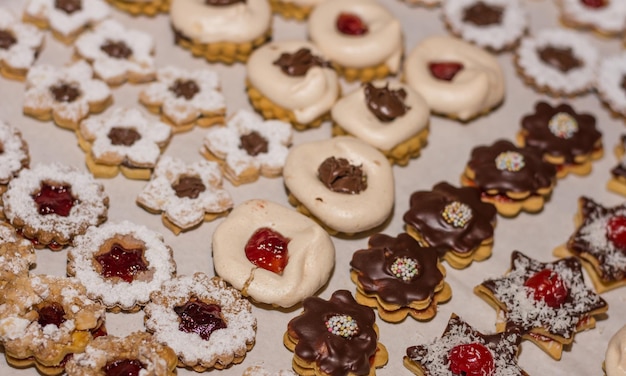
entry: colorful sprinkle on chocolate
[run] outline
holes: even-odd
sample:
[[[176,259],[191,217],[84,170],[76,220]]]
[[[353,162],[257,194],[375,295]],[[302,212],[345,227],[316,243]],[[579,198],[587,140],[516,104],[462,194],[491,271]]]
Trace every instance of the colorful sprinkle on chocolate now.
[[[472,218],[472,212],[471,208],[467,205],[458,201],[453,201],[445,206],[442,215],[443,219],[449,224],[456,228],[461,228],[465,226]]]
[[[513,151],[507,151],[501,153],[497,156],[495,160],[496,166],[498,170],[506,170],[512,172],[516,172],[521,170],[525,165],[524,156],[517,152]]]
[[[352,337],[358,333],[359,329],[357,323],[355,319],[348,315],[332,315],[325,323],[326,327],[329,332],[335,335],[343,337],[348,339]]]
[[[569,139],[577,132],[579,128],[576,119],[569,114],[564,112],[559,112],[552,117],[549,122],[548,126],[550,131],[556,136],[560,138]]]
[[[419,266],[418,262],[414,259],[407,257],[400,257],[395,259],[390,268],[391,271],[394,276],[407,282],[413,279],[419,272]]]

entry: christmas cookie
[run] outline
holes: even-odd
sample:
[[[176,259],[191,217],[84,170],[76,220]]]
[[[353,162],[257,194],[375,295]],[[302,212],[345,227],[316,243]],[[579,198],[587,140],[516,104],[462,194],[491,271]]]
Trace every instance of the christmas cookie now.
[[[201,56],[211,62],[220,62],[228,64],[247,61],[250,54],[253,50],[268,41],[271,36],[272,16],[272,11],[268,0],[172,0],[170,11],[170,20],[174,30],[176,43],[184,48],[189,49],[194,56]]]
[[[208,68],[190,71],[171,66],[157,70],[156,82],[149,84],[139,95],[139,99],[150,111],[161,115],[161,119],[172,126],[173,132],[177,133],[191,130],[194,125],[205,127],[219,123],[223,123],[226,110],[224,97],[220,90],[220,80],[216,71]]]
[[[406,3],[413,6],[423,6],[429,8],[433,8],[438,6],[441,4],[442,0],[402,0]]]
[[[152,178],[139,194],[136,200],[137,204],[152,213],[160,213],[164,225],[176,234],[196,227],[204,221],[211,221],[227,213],[233,207],[233,201],[229,193],[222,188],[222,176],[218,164],[207,161],[199,161],[188,164],[179,159],[168,156],[163,156],[156,165]]]
[[[332,108],[331,115],[333,122],[333,135],[351,135],[364,141],[383,152],[391,163],[406,165],[410,159],[418,156],[422,148],[426,145],[429,132],[430,109],[423,97],[407,85],[399,83],[383,82],[376,82],[366,84],[340,99]]]
[[[388,220],[393,209],[394,201],[394,179],[392,170],[384,155],[364,142],[351,137],[341,136],[330,139],[305,143],[292,147],[288,155],[283,172],[284,182],[289,194],[290,203],[299,211],[316,219],[332,234],[344,234],[355,235],[375,228]]]
[[[446,302],[452,297],[451,287],[443,280],[447,271],[439,261],[438,248],[420,246],[418,242],[406,233],[401,233],[396,238],[382,234],[377,234],[370,237],[367,249],[357,250],[353,255],[350,263],[351,269],[351,279],[357,285],[356,300],[361,304],[377,309],[380,317],[384,320],[390,322],[399,322],[403,320],[409,315],[418,320],[430,320],[436,315],[438,303]]]
[[[503,277],[485,280],[473,290],[497,310],[499,319],[497,326],[500,332],[509,322],[519,327],[524,338],[534,343],[556,360],[560,359],[563,347],[573,343],[575,333],[595,327],[596,317],[607,312],[608,305],[601,297],[586,287],[580,262],[572,257],[548,263],[543,263],[526,256],[520,252],[514,251],[511,256],[511,268]]]
[[[260,365],[254,365],[256,366],[251,366],[244,370],[242,376],[294,376],[297,375],[290,370],[281,370],[274,372],[269,371],[267,368]]]
[[[236,207],[224,221],[215,230],[212,243],[213,255],[213,264],[217,274],[243,294],[259,302],[281,307],[290,307],[315,294],[328,280],[335,263],[335,251],[334,246],[328,234],[312,220],[295,211],[269,201],[256,199],[247,201]]]
[[[126,178],[148,180],[162,152],[171,139],[171,127],[164,123],[148,119],[142,112],[137,109],[117,107],[99,116],[84,120],[77,131],[78,141],[79,146],[86,152],[86,162],[88,169],[98,178],[111,178],[121,172]]]
[[[229,286],[218,277],[210,277],[202,273],[197,273],[192,276],[180,276],[164,283],[160,290],[151,295],[150,303],[145,307],[145,325],[158,341],[172,348],[178,356],[178,366],[187,367],[199,372],[209,369],[222,369],[232,364],[241,363],[247,352],[254,346],[256,331],[256,320],[252,314],[250,302],[242,297],[238,291]]]
[[[596,128],[596,118],[588,113],[579,113],[566,103],[560,103],[553,107],[548,102],[538,101],[535,106],[534,113],[526,115],[521,119],[521,129],[517,135],[517,143],[522,147],[528,146],[539,150],[544,160],[554,165],[557,170],[557,178],[565,177],[570,172],[579,175],[588,175],[592,168],[592,161],[599,159],[603,156],[602,133]]]
[[[35,266],[36,260],[36,256],[34,248],[31,242],[18,235],[11,225],[2,222],[0,225],[0,292],[10,282],[17,278],[28,276],[31,268]]]
[[[611,171],[611,178],[607,184],[607,189],[613,192],[621,195],[626,196],[626,134],[620,136],[619,142],[615,148],[615,152],[618,162],[617,166],[614,167]]]
[[[525,33],[528,26],[528,21],[525,9],[520,0],[446,0],[442,6],[443,17],[447,27],[454,35],[483,48],[498,52],[513,49]]]
[[[588,29],[605,36],[620,36],[623,32],[626,26],[626,2],[611,0],[558,0],[559,16],[562,23],[567,26],[579,29]]]
[[[34,26],[22,23],[10,12],[4,8],[0,8],[0,74],[8,79],[24,80],[28,71],[33,65],[43,46],[44,40],[44,34]]]
[[[400,21],[382,5],[375,0],[336,0],[324,2],[315,7],[311,13],[308,22],[308,36],[317,47],[333,64],[339,74],[349,81],[359,80],[367,82],[376,79],[381,79],[389,75],[394,75],[398,72],[403,52],[403,36]]]
[[[18,129],[1,120],[0,121],[0,219],[4,219],[2,200],[3,193],[6,192],[9,182],[18,175],[21,170],[29,167],[30,159],[28,146],[21,133]]]
[[[267,119],[277,119],[289,122],[298,130],[302,130],[313,127],[319,127],[324,120],[328,119],[330,109],[340,95],[340,87],[336,72],[320,54],[319,50],[310,43],[303,41],[282,41],[269,43],[255,51],[251,56],[246,66],[247,76],[246,84],[248,96],[253,107]]]
[[[59,164],[39,164],[32,168],[23,170],[18,177],[10,182],[7,190],[3,196],[4,206],[4,212],[7,219],[23,236],[33,241],[36,247],[42,248],[47,247],[54,250],[60,249],[69,244],[74,237],[85,232],[89,226],[97,226],[106,220],[109,200],[108,196],[104,191],[103,185],[95,180],[91,175],[75,168]]]
[[[539,92],[554,96],[572,96],[582,94],[592,89],[595,78],[596,67],[599,62],[599,55],[593,44],[582,36],[573,31],[558,29],[546,29],[538,32],[531,36],[523,38],[515,52],[515,62],[518,72],[527,84]]]
[[[456,269],[461,269],[467,267],[474,261],[481,261],[491,256],[493,244],[494,229],[496,224],[496,208],[491,203],[481,202],[481,191],[474,187],[465,187],[457,188],[445,182],[440,182],[429,191],[416,191],[410,197],[410,208],[403,216],[407,232],[422,244],[432,247],[443,247],[442,258],[447,261],[449,265]]]
[[[60,127],[72,130],[77,129],[80,121],[93,113],[103,112],[113,101],[111,90],[103,81],[93,78],[93,71],[89,64],[83,61],[77,61],[71,65],[61,68],[49,65],[37,65],[30,69],[26,78],[26,88],[24,96],[23,113],[42,121],[52,120]]]
[[[228,119],[225,127],[211,127],[204,136],[202,153],[207,159],[219,162],[224,175],[232,184],[237,185],[254,182],[261,176],[270,177],[276,177],[281,175],[293,134],[292,126],[288,123],[278,120],[265,120],[260,116],[253,112],[245,110],[239,110]]]
[[[466,122],[489,112],[503,101],[505,92],[505,82],[503,70],[495,56],[476,46],[457,38],[445,36],[433,36],[422,39],[419,43],[409,54],[404,64],[404,78],[408,85],[423,96],[433,113]]]
[[[118,337],[110,335],[98,337],[86,347],[84,352],[73,356],[66,365],[66,371],[69,376],[134,375],[159,376],[172,376],[176,375],[177,358],[172,349],[156,341],[148,332],[134,332],[125,337]]]
[[[600,99],[610,110],[616,117],[626,118],[626,52],[602,58],[596,73],[595,89]]]
[[[537,150],[530,148],[519,148],[507,140],[499,140],[488,146],[478,146],[472,149],[470,158],[461,177],[462,186],[478,187],[481,191],[481,200],[494,204],[499,214],[509,217],[515,216],[522,210],[533,213],[539,211],[543,208],[545,200],[549,197],[556,183],[556,168],[551,164],[543,160],[541,155]]]
[[[99,23],[96,27],[80,36],[75,43],[75,53],[92,64],[95,75],[110,85],[119,85],[127,81],[131,83],[141,83],[154,80],[155,74],[154,59],[153,55],[155,42],[152,36],[145,32],[127,28],[118,21],[111,19]]]
[[[50,29],[55,38],[67,44],[71,44],[84,31],[92,27],[108,17],[110,13],[110,7],[102,0],[28,0],[24,10],[23,17],[24,21],[31,23],[42,29]]]
[[[622,376],[626,375],[626,324],[612,336],[607,346],[603,368],[605,370],[606,376]]]
[[[578,201],[578,212],[575,217],[576,230],[570,237],[566,244],[555,249],[554,254],[559,257],[575,256],[579,258],[590,276],[596,290],[600,293],[626,285],[626,241],[623,237],[626,226],[626,205],[622,204],[614,207],[605,207],[591,199],[583,196]]]
[[[160,13],[166,13],[169,11],[171,0],[107,0],[110,4],[119,9],[129,13],[132,15],[141,15],[154,16]]]
[[[314,7],[327,0],[269,0],[272,11],[286,19],[294,19],[298,21],[306,20]]]
[[[388,360],[388,354],[386,349],[378,340],[378,328],[375,322],[375,313],[369,308],[358,304],[348,290],[337,290],[332,295],[330,299],[326,300],[316,297],[308,297],[303,304],[303,312],[298,316],[290,320],[283,341],[286,347],[294,353],[292,365],[298,375],[315,375],[322,376],[339,375],[343,376],[354,375],[364,375],[375,376],[377,368],[384,366]]]

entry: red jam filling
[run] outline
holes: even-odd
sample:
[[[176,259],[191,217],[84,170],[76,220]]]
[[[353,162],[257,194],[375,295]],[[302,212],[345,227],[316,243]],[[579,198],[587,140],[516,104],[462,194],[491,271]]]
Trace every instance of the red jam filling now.
[[[592,8],[602,8],[608,5],[609,0],[581,0],[581,3],[586,6]]]
[[[140,361],[135,359],[119,359],[117,360],[109,361],[102,369],[105,376],[138,376],[140,372],[144,367]]]
[[[449,369],[454,375],[473,376],[486,376],[493,375],[495,367],[493,357],[491,353],[484,345],[477,343],[471,343],[454,346],[448,353],[449,365]]]
[[[174,310],[180,319],[179,330],[188,333],[196,333],[204,340],[209,340],[211,334],[217,330],[228,327],[221,316],[221,307],[215,304],[208,304],[194,298],[192,298],[182,306],[175,307]]]
[[[361,18],[357,15],[353,13],[348,13],[344,12],[340,13],[336,21],[336,26],[339,31],[344,34],[353,36],[366,34],[368,31],[368,27]]]
[[[428,67],[432,75],[439,80],[450,81],[454,78],[457,73],[464,68],[463,64],[458,62],[450,61],[441,61],[439,62],[435,62],[429,63]]]
[[[282,273],[287,264],[288,258],[288,250],[287,246],[290,240],[279,233],[267,227],[263,227],[255,231],[248,241],[245,247],[245,252],[247,259],[255,265],[278,274]]]
[[[38,207],[38,213],[42,215],[55,214],[65,217],[69,216],[71,210],[73,206],[77,201],[72,195],[71,189],[71,185],[66,185],[50,183],[42,183],[39,191],[32,196],[33,199]]]
[[[37,308],[38,316],[38,323],[43,327],[51,324],[58,327],[66,321],[65,316],[65,312],[63,308],[60,303],[54,302],[49,302],[51,303],[46,303],[40,307]]]
[[[543,269],[532,276],[524,282],[524,286],[533,290],[533,296],[535,300],[539,301],[543,300],[550,308],[558,308],[564,303],[568,295],[568,289],[561,277],[555,271],[548,269]]]
[[[626,217],[621,215],[620,215],[609,218],[607,225],[607,230],[606,235],[608,239],[612,242],[614,246],[622,250],[626,250]]]
[[[122,245],[115,243],[108,252],[94,257],[101,266],[101,275],[105,278],[117,277],[128,283],[132,282],[137,274],[148,269],[147,264],[144,258],[144,249],[140,248],[134,249],[125,249]]]

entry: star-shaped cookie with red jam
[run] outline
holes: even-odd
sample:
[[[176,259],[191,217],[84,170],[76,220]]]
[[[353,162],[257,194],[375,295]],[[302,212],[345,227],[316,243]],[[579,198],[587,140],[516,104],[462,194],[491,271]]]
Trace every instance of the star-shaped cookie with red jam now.
[[[608,308],[607,302],[585,285],[580,262],[574,257],[560,259],[554,262],[544,263],[533,259],[515,250],[511,256],[511,268],[503,277],[486,280],[474,288],[475,293],[484,299],[498,311],[499,321],[496,326],[499,332],[507,325],[512,324],[520,327],[523,337],[530,340],[556,360],[560,359],[564,346],[572,343],[576,332],[595,327],[596,316],[606,312]]]

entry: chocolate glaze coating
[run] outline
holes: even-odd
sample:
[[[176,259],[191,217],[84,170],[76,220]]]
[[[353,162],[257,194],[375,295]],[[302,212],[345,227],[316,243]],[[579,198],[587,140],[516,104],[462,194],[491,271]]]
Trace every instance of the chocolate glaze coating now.
[[[537,52],[541,60],[546,64],[553,67],[561,72],[566,73],[571,70],[583,66],[583,62],[574,53],[570,47],[563,48],[549,45],[537,50]]]
[[[463,10],[463,21],[479,26],[484,26],[497,25],[501,24],[504,11],[504,7],[487,4],[481,1],[479,1],[474,4],[464,9]]]
[[[411,108],[404,103],[407,94],[405,90],[401,88],[397,90],[389,89],[388,84],[381,88],[379,88],[368,82],[364,87],[364,91],[367,107],[381,122],[390,122],[404,115]]]

